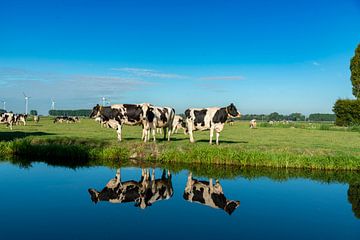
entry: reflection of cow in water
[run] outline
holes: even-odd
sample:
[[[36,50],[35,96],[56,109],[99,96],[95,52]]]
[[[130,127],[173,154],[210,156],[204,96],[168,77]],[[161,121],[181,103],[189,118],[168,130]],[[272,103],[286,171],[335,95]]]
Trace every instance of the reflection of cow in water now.
[[[184,192],[183,197],[186,201],[195,202],[215,208],[223,209],[225,211],[230,215],[233,213],[236,208],[240,205],[240,201],[230,200],[227,199],[224,194],[221,185],[217,179],[215,185],[214,185],[211,177],[208,182],[204,181],[199,181],[192,178],[192,174],[190,171]]]
[[[171,179],[171,172],[163,170],[162,177],[159,179],[155,179],[155,170],[152,171],[151,180],[150,177],[149,170],[142,169],[142,173],[140,181],[136,181],[132,180],[123,182],[121,180],[120,169],[118,169],[115,178],[111,179],[104,188],[100,192],[94,189],[90,189],[88,190],[91,196],[92,201],[96,203],[100,201],[108,201],[112,203],[118,203],[135,202],[135,206],[143,209],[151,205],[155,202],[161,200],[165,200],[171,198],[173,194],[173,189]]]

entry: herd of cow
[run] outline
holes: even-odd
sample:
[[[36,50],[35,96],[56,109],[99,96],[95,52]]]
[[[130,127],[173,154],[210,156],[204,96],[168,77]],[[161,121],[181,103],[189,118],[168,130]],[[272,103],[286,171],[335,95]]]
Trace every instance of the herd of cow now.
[[[219,136],[224,127],[224,124],[232,118],[241,117],[234,104],[225,107],[197,108],[190,108],[185,111],[184,118],[175,114],[174,108],[168,107],[160,107],[147,103],[140,104],[116,104],[109,106],[104,106],[96,105],[92,110],[90,117],[116,130],[118,140],[122,141],[122,129],[124,125],[128,125],[133,126],[138,125],[142,125],[142,135],[141,139],[145,142],[149,140],[151,136],[156,142],[156,134],[159,130],[163,130],[164,139],[171,140],[171,135],[175,133],[180,129],[184,129],[184,133],[189,135],[191,142],[195,142],[193,132],[199,130],[210,130],[210,138],[209,143],[212,143],[214,132],[216,133],[216,144],[219,145]],[[16,114],[10,112],[1,114],[0,119],[0,123],[6,124],[12,129],[13,125],[22,123],[26,126],[26,120],[28,116],[25,114]],[[53,123],[75,123],[81,120],[77,117],[59,116],[54,119]],[[39,121],[38,115],[33,118],[35,122]]]
[[[185,119],[175,114],[175,110],[170,107],[162,107],[154,106],[148,103],[144,103],[140,104],[116,104],[109,106],[105,106],[96,105],[92,110],[90,117],[95,119],[117,131],[118,140],[122,141],[122,131],[123,125],[128,125],[132,126],[137,125],[142,125],[142,135],[141,139],[145,142],[149,140],[151,134],[154,142],[156,139],[156,129],[163,129],[164,138],[170,141],[171,135],[180,128],[183,128],[186,133],[189,134],[190,142],[194,142],[193,132],[199,130],[210,130],[210,138],[209,143],[212,143],[213,136],[215,130],[216,136],[216,144],[219,145],[219,136],[224,127],[225,122],[230,118],[240,117],[240,114],[234,104],[225,107],[197,108],[190,108],[185,111]]]
[[[158,201],[170,199],[173,195],[172,177],[170,171],[163,170],[161,178],[157,179],[156,180],[154,168],[150,177],[150,169],[142,169],[141,176],[139,181],[134,180],[126,181],[121,181],[121,171],[118,169],[114,178],[110,180],[102,190],[98,191],[92,188],[88,189],[91,199],[94,203],[98,203],[100,201],[105,201],[113,203],[123,203],[134,202],[136,207],[144,209]],[[183,195],[184,200],[205,205],[217,209],[221,209],[230,215],[234,212],[236,208],[240,205],[240,201],[230,200],[225,197],[221,184],[217,179],[213,185],[213,179],[211,178],[207,181],[201,181],[193,178],[191,172],[189,172]]]
[[[0,123],[2,124],[6,124],[12,130],[13,125],[17,125],[22,124],[25,126],[28,115],[24,114],[16,114],[9,112],[5,113],[2,113],[0,116]]]

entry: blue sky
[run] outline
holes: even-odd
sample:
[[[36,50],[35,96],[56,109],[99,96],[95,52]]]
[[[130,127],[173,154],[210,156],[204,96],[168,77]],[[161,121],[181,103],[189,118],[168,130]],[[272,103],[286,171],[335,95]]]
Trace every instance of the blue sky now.
[[[149,0],[109,1],[67,1],[21,1],[0,1],[0,101],[5,100],[7,108],[17,112],[24,112],[23,92],[30,96],[29,108],[46,115],[51,105],[51,98],[55,99],[57,109],[89,108],[99,102],[102,96],[109,98],[112,103],[131,103],[150,102],[156,105],[172,106],[181,113],[188,107],[223,106],[233,102],[242,113],[268,113],[276,111],[282,113],[301,112],[307,114],[315,112],[330,112],[337,98],[352,98],[349,66],[349,62],[360,39],[360,1],[356,0],[250,1],[153,1]]]

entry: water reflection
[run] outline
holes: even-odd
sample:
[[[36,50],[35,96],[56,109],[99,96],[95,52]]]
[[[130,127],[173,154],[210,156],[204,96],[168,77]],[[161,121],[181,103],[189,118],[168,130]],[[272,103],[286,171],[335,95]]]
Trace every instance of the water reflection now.
[[[209,181],[200,181],[192,177],[192,172],[189,172],[183,196],[184,199],[190,202],[194,202],[214,208],[221,209],[228,213],[230,216],[240,204],[240,201],[234,200],[230,200],[225,197],[222,187],[218,179],[215,180],[215,185],[213,185],[213,179],[209,177]]]
[[[92,188],[88,189],[89,194],[90,192],[91,200],[95,203],[102,201],[107,201],[113,203],[121,203],[134,202],[136,207],[141,207],[139,208],[144,209],[149,206],[150,206],[157,201],[169,199],[173,196],[173,189],[171,179],[171,175],[170,171],[163,170],[161,178],[157,179],[155,177],[155,169],[152,170],[151,179],[150,176],[150,169],[142,169],[140,179],[139,181],[134,180],[124,181],[124,183],[121,179],[121,170],[117,169],[115,177],[109,181],[106,185],[100,192]]]
[[[348,194],[348,199],[352,206],[352,210],[353,210],[355,216],[360,219],[360,183],[354,183],[349,185]]]

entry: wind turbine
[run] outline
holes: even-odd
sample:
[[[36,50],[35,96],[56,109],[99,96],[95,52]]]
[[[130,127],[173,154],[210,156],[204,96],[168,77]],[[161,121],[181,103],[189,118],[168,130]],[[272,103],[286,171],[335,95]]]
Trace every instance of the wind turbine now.
[[[101,102],[103,107],[104,106],[108,104],[110,104],[110,100],[109,99],[105,97],[101,97]]]
[[[51,102],[51,110],[55,110],[55,103],[56,103],[52,97]]]
[[[6,110],[6,101],[4,100],[2,100],[3,106],[3,110],[7,111]]]
[[[23,92],[23,93],[25,100],[25,114],[28,114],[28,101],[30,97],[28,96]]]

